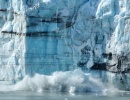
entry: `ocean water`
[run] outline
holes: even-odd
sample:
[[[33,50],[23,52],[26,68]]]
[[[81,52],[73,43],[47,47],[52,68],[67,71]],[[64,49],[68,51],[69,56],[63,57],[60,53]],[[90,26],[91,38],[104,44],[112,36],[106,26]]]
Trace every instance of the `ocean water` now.
[[[76,94],[74,95],[66,93],[60,92],[44,92],[40,93],[36,92],[22,91],[16,91],[14,92],[0,92],[0,100],[129,100],[130,98],[130,92],[121,92],[115,95],[110,94],[112,95],[106,94],[108,95],[106,95],[94,93],[95,94]]]

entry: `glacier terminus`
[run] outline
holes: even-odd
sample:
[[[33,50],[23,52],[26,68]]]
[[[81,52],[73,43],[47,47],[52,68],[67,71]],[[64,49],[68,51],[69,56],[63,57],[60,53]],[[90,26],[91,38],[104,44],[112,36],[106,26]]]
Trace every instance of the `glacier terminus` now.
[[[47,89],[51,90],[51,89],[59,91],[64,89],[69,92],[78,91],[93,91],[104,90],[106,89],[104,84],[111,84],[115,88],[126,90],[129,90],[130,86],[130,0],[0,0],[0,84],[5,84],[9,85],[16,84],[15,89],[22,89],[18,87],[25,83],[28,84],[22,88],[27,89],[34,90]],[[35,82],[37,81],[39,82],[38,77],[42,80],[39,84]],[[32,89],[34,83],[36,87]],[[92,86],[97,87],[93,90]]]

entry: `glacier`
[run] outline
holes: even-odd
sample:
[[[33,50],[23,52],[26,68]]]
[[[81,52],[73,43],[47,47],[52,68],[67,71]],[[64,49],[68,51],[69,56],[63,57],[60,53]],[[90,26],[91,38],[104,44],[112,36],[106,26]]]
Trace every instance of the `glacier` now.
[[[68,0],[0,0],[0,84],[16,84],[15,90],[20,87],[15,83],[22,84],[29,84],[30,90],[35,90],[51,86],[53,87],[48,89],[60,90],[62,91],[61,87],[66,86],[69,92],[74,91],[80,91],[78,88],[88,88],[93,91],[92,87],[102,87],[99,90],[105,89],[103,83],[99,82],[100,84],[90,86],[85,84],[96,84],[96,82],[89,79],[93,76],[95,80],[98,78],[103,82],[113,84],[113,86],[120,88],[124,88],[128,90],[130,81],[130,61],[130,37],[129,33],[130,12],[130,0]],[[64,77],[57,79],[61,81],[66,80],[72,80],[71,84],[65,83],[59,83],[56,79],[56,84],[53,83],[58,75]],[[83,81],[80,81],[82,83],[72,84],[77,81],[73,80],[74,74],[76,78],[78,74]],[[83,76],[81,78],[81,72],[76,70],[79,68],[84,72]],[[40,76],[42,80],[38,86],[37,80]],[[67,79],[67,75],[65,74],[69,74],[71,78]],[[49,80],[48,84],[43,82]],[[53,81],[50,82],[50,78],[51,76]],[[35,84],[34,89],[30,88]],[[75,75],[75,71],[78,73]],[[82,91],[88,91],[87,89]],[[86,75],[87,79],[84,78]],[[43,83],[45,85],[40,85]]]

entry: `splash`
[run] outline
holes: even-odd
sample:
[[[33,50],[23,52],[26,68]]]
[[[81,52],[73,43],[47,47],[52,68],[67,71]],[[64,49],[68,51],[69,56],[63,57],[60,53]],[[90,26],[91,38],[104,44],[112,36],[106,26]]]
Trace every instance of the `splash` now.
[[[104,84],[100,79],[95,77],[90,73],[86,74],[79,69],[77,69],[73,71],[61,72],[55,72],[51,75],[44,75],[36,74],[32,77],[26,76],[25,77],[22,81],[18,82],[12,89],[14,91],[27,91],[42,92],[46,91],[55,92],[67,92],[71,94],[72,95],[74,95],[78,93],[80,94],[85,93],[96,93],[106,95],[113,95],[119,92],[117,91],[120,91],[111,84]]]
[[[73,71],[69,71],[63,72],[61,71],[55,72],[51,75],[47,75],[35,74],[35,75],[31,77],[27,75],[22,80],[17,83],[13,85],[0,85],[0,90],[1,92],[16,91],[24,91],[43,92],[47,91],[55,93],[56,92],[65,92],[71,94],[71,95],[89,93],[101,95],[115,95],[120,92],[117,88],[113,87],[115,86],[109,82],[105,83],[95,74],[93,73],[85,73],[81,70],[79,69],[77,69]]]

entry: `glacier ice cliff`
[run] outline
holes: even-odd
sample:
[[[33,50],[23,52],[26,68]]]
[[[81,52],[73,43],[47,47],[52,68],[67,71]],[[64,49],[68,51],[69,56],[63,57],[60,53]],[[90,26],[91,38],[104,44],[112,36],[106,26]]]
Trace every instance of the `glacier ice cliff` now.
[[[113,79],[117,78],[118,80],[123,82],[124,84],[129,83],[128,76],[129,78],[130,62],[129,64],[130,56],[130,36],[129,34],[130,30],[129,26],[130,22],[130,0],[73,0],[0,0],[0,81],[9,82],[16,82],[22,79],[26,75],[32,76],[36,73],[48,75],[56,71],[72,71],[75,69],[80,68],[86,71],[93,69],[96,70],[104,70],[98,75],[104,79],[106,74],[103,73],[107,70],[114,73],[118,73],[119,75],[115,75]]]

